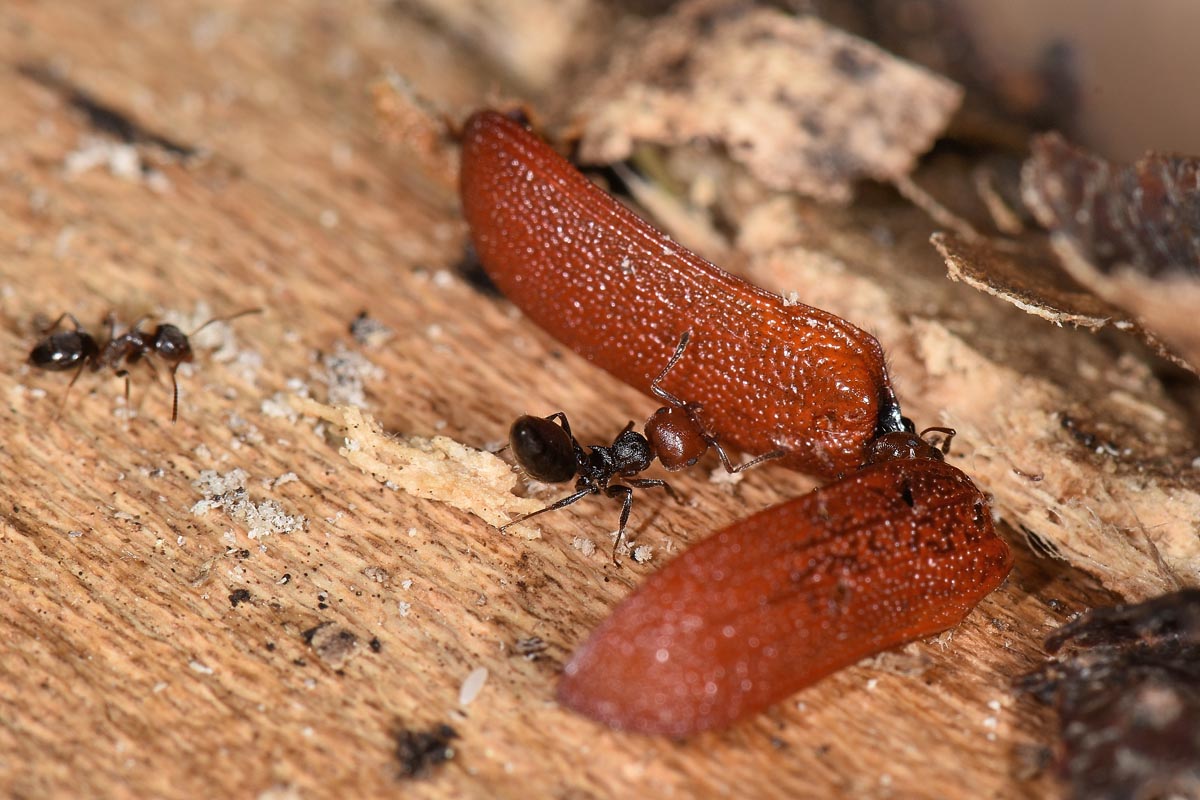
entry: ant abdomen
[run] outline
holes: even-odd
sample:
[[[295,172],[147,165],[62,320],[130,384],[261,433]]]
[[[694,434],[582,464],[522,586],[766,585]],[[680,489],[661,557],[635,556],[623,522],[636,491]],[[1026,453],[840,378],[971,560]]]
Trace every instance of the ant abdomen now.
[[[561,483],[572,479],[578,471],[577,445],[568,431],[553,421],[553,417],[545,418],[523,415],[516,419],[510,429],[509,443],[514,456],[522,470],[531,478],[546,483]]]
[[[61,331],[50,335],[39,341],[30,353],[28,360],[30,364],[38,368],[50,371],[65,371],[79,368],[91,362],[98,356],[99,348],[94,337],[84,331],[78,329],[73,331]]]

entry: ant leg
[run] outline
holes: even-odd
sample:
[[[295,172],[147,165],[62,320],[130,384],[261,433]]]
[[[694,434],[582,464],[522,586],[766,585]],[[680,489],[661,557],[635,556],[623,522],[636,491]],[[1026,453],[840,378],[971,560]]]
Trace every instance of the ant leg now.
[[[684,504],[684,499],[665,480],[659,479],[632,478],[627,480],[631,485],[638,488],[663,488],[670,497],[678,504]]]
[[[119,339],[116,333],[117,318],[116,314],[110,311],[105,317],[105,323],[108,327],[108,335],[110,343]],[[124,338],[133,333],[139,331],[140,326],[150,317],[147,315],[143,315],[127,328],[126,332],[120,338]]]
[[[747,462],[737,465],[733,464],[724,448],[720,445],[715,436],[704,434],[705,440],[710,448],[714,449],[718,455],[726,471],[732,474],[736,474],[767,461],[782,458],[786,453],[782,450],[775,450],[759,456]]]
[[[586,496],[597,493],[598,487],[590,487],[578,491],[554,503],[539,510],[521,516],[499,527],[499,531],[503,532],[509,527],[516,524],[524,522],[531,518],[551,511],[560,509],[576,502]]]
[[[720,444],[717,436],[709,431],[700,415],[702,405],[695,403],[686,403],[676,396],[661,388],[660,384],[670,370],[678,363],[690,341],[690,332],[685,330],[674,353],[668,363],[651,384],[651,392],[660,399],[686,412],[695,430],[709,447],[715,450],[727,472],[735,474],[764,462],[782,457],[787,454],[782,449],[769,452],[741,465],[734,465],[725,450]]]
[[[173,401],[171,421],[173,425],[177,422],[179,394],[176,374],[179,365],[175,363],[170,372],[173,390]]]
[[[61,415],[62,411],[65,407],[66,401],[70,391],[74,384],[77,380],[87,364],[86,360],[76,369],[63,393],[58,409],[55,415],[56,421]],[[75,319],[71,317],[73,321]]]
[[[655,396],[675,407],[685,411],[694,429],[708,446],[715,449],[727,471],[734,473],[738,472],[761,461],[779,457],[785,454],[781,451],[776,451],[761,457],[747,464],[735,468],[723,448],[719,445],[718,438],[710,432],[700,416],[702,405],[695,403],[687,403],[675,395],[661,388],[660,384],[670,370],[678,363],[690,341],[691,331],[685,331],[681,336],[678,346],[668,363],[651,384],[650,389]]]
[[[617,555],[622,542],[627,541],[626,533],[627,523],[632,509],[633,493],[631,488],[623,485],[606,486],[605,492],[607,496],[616,499],[621,496],[623,504],[619,527],[612,553],[612,561],[615,566],[621,565]]]
[[[685,407],[684,402],[674,395],[661,388],[661,382],[682,357],[685,350],[690,341],[691,331],[689,330],[683,333],[673,354],[663,369],[650,384],[650,391],[657,397],[677,407]]]
[[[566,416],[564,412],[556,412],[544,418],[549,421],[557,421],[560,426],[567,435],[576,456],[577,462],[582,463],[585,458],[583,447],[578,441],[572,432]],[[632,421],[629,426],[632,426]]]
[[[125,386],[125,407],[126,419],[129,419],[131,397],[130,399],[130,391],[131,385],[130,374],[128,370],[123,368],[116,370],[115,375],[118,377],[123,377]]]
[[[573,443],[577,443],[573,434],[571,431],[569,423],[564,412],[556,412],[545,417],[546,421],[557,421],[560,426],[572,441]]]
[[[43,335],[47,335],[57,329],[64,319],[69,319],[77,332],[83,329],[75,316],[69,312],[63,312],[54,322],[39,331]]]
[[[177,421],[179,396],[177,378],[176,374],[180,364],[175,363],[171,365],[169,374],[172,382],[173,398],[171,421],[174,425]],[[158,380],[158,373],[154,359],[147,358],[142,361],[153,375],[156,381]],[[128,405],[128,370],[121,370],[117,374],[126,376],[127,400]]]

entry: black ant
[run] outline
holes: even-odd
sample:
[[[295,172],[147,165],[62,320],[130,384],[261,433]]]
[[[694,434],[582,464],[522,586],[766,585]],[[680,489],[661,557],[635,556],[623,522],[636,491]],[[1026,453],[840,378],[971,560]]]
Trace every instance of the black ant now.
[[[735,466],[716,437],[703,422],[701,404],[685,402],[661,388],[661,382],[680,359],[690,340],[690,332],[684,332],[671,359],[650,385],[653,394],[667,403],[646,421],[644,435],[633,430],[634,422],[630,421],[608,446],[590,445],[586,452],[572,433],[565,413],[557,412],[545,418],[523,415],[514,422],[510,430],[509,445],[519,466],[532,478],[547,483],[561,483],[576,479],[575,492],[544,508],[524,515],[500,527],[500,531],[537,515],[568,506],[589,495],[602,493],[623,503],[619,529],[613,552],[613,561],[617,565],[617,551],[626,537],[626,529],[632,506],[632,488],[663,488],[677,502],[683,501],[665,480],[633,477],[650,467],[656,457],[668,471],[677,471],[693,465],[710,449],[715,450],[727,472],[737,473],[764,461],[782,456],[783,451],[774,451]]]
[[[187,335],[174,324],[159,323],[152,332],[140,330],[145,317],[141,318],[122,334],[116,335],[116,320],[113,314],[107,315],[108,338],[102,345],[67,311],[44,330],[44,338],[35,345],[28,358],[29,363],[38,368],[51,371],[75,370],[63,398],[64,405],[68,393],[84,369],[90,365],[93,372],[110,367],[117,376],[125,378],[125,394],[128,407],[130,391],[129,368],[143,360],[151,369],[155,369],[151,355],[169,366],[173,389],[172,424],[178,420],[178,388],[176,373],[181,364],[193,361],[195,354],[188,339],[212,324],[262,312],[257,308],[242,311],[229,316],[210,319]],[[54,332],[64,320],[70,320],[75,329]]]

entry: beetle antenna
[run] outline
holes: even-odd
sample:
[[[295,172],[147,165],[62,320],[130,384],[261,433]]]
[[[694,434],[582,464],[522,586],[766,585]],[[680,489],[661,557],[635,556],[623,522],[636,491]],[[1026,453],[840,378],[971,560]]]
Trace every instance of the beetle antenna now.
[[[932,426],[921,431],[918,437],[924,440],[927,434],[932,432],[944,434],[945,438],[938,446],[944,456],[949,453],[951,442],[958,433],[954,428],[938,426]]]

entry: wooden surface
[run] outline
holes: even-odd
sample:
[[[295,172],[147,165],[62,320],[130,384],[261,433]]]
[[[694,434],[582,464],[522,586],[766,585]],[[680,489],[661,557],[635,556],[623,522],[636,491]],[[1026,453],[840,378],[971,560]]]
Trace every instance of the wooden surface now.
[[[1043,636],[1077,610],[1111,599],[1089,577],[1029,551],[1015,534],[1018,563],[1007,584],[951,633],[851,668],[729,732],[680,743],[610,733],[555,706],[552,689],[563,659],[619,598],[675,550],[728,522],[813,486],[806,478],[765,466],[732,487],[708,481],[702,468],[672,480],[692,501],[681,509],[646,494],[633,511],[640,541],[653,545],[656,560],[614,568],[606,556],[617,509],[600,499],[545,518],[541,540],[505,536],[476,516],[387,488],[340,456],[337,432],[279,409],[301,386],[319,402],[363,376],[366,408],[390,431],[481,446],[501,440],[516,414],[567,410],[577,431],[596,441],[650,412],[652,404],[559,348],[501,301],[482,295],[449,270],[461,255],[463,229],[445,185],[418,168],[378,131],[369,86],[391,67],[454,110],[482,102],[494,79],[446,38],[379,3],[138,4],[110,1],[85,4],[8,3],[0,13],[0,350],[4,357],[0,499],[0,795],[18,797],[320,797],[394,795],[457,797],[759,796],[764,797],[1043,797],[1051,779],[1035,768],[1048,734],[1048,712],[1009,691],[1010,681],[1039,662]],[[108,372],[83,375],[58,414],[67,377],[20,367],[36,337],[32,318],[68,310],[95,328],[110,309],[126,320],[167,310],[194,315],[200,303],[217,315],[261,305],[266,313],[232,323],[237,341],[222,357],[205,348],[181,380],[180,421],[171,425],[168,382],[135,371],[132,420],[123,418],[123,384]],[[67,79],[156,132],[208,152],[192,164],[159,158],[160,178],[129,180],[102,168],[73,173],[68,164],[94,132],[58,91],[17,74],[19,63],[63,68]],[[248,500],[307,524],[250,540],[246,520],[220,507],[196,514],[202,470],[245,470]],[[446,722],[459,731],[456,759],[421,780],[400,784],[392,733]],[[353,342],[346,326],[364,308],[395,334],[373,349]],[[329,622],[356,636],[357,650],[314,649],[303,633]],[[358,353],[378,369],[343,368],[339,385],[321,354]],[[460,686],[480,666],[489,676],[475,701],[460,706]],[[535,661],[514,653],[517,641],[536,635],[549,645]],[[590,557],[570,544],[575,536],[597,543]],[[916,389],[926,377],[909,373],[901,385]],[[936,277],[937,255],[922,253]],[[914,360],[898,352],[898,372]]]

